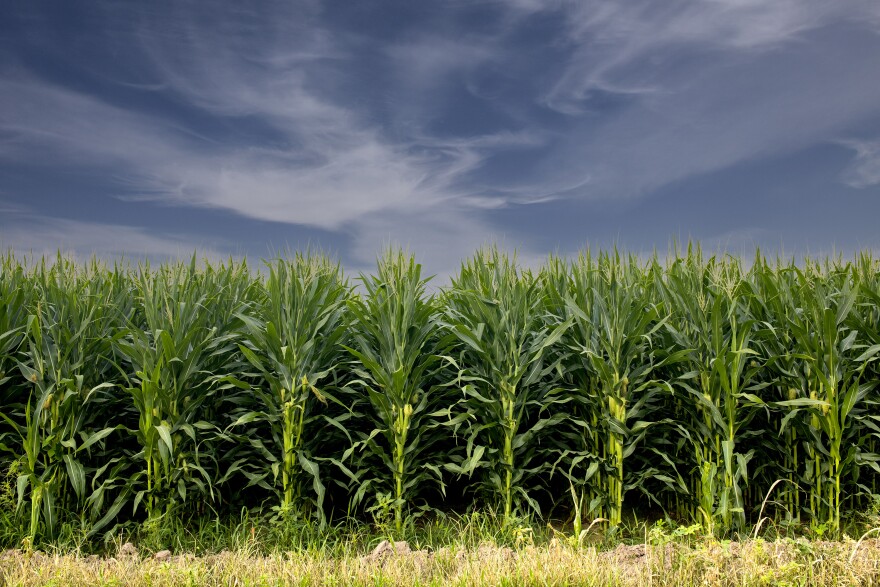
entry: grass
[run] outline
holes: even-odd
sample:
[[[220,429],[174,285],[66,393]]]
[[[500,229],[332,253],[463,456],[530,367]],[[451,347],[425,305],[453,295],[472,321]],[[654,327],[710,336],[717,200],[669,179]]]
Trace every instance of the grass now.
[[[513,523],[502,515],[475,514],[433,519],[403,533],[408,542],[396,542],[397,551],[380,551],[385,536],[369,525],[331,525],[320,531],[315,524],[268,524],[245,515],[235,523],[179,527],[172,520],[154,528],[141,527],[135,535],[121,534],[106,542],[99,554],[67,545],[43,551],[6,551],[0,555],[0,584],[28,586],[75,585],[456,585],[871,585],[880,581],[880,540],[869,538],[859,541],[848,538],[833,542],[784,537],[719,540],[703,532],[698,525],[677,527],[666,522],[630,527],[629,540],[609,539],[603,532],[592,532],[586,544],[577,545],[569,533],[549,526],[533,527],[521,520]]]

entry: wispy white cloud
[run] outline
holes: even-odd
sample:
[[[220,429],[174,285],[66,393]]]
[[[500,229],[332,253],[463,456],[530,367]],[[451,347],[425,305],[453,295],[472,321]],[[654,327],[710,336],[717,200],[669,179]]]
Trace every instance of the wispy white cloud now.
[[[414,158],[396,154],[394,149],[367,138],[326,153],[318,165],[309,165],[297,160],[298,153],[290,153],[288,158],[244,151],[212,155],[187,146],[186,142],[169,130],[159,130],[157,124],[82,96],[37,86],[19,94],[18,104],[41,104],[40,115],[16,129],[15,148],[6,143],[5,160],[43,160],[55,156],[55,162],[71,165],[98,165],[113,169],[111,173],[131,198],[157,200],[172,204],[225,208],[252,218],[333,228],[354,220],[364,213],[403,203],[408,199],[419,197],[429,169]],[[7,110],[10,119],[27,120],[14,111]]]
[[[645,195],[670,183],[729,168],[745,161],[778,156],[816,145],[880,113],[880,79],[875,73],[877,63],[866,55],[880,51],[880,36],[867,19],[877,12],[877,4],[858,0],[829,3],[796,0],[768,3],[755,0],[718,0],[702,2],[585,2],[567,12],[573,54],[560,78],[544,98],[547,104],[572,118],[570,130],[535,168],[533,189],[550,193],[561,187],[589,181],[568,197],[623,198]],[[596,94],[628,95],[615,110],[597,115]]]
[[[880,141],[847,140],[840,143],[856,152],[854,158],[842,174],[842,180],[848,185],[855,188],[865,188],[880,184]]]
[[[836,2],[817,0],[677,0],[659,3],[646,0],[623,2],[594,0],[563,4],[573,51],[565,72],[546,95],[546,104],[562,112],[571,114],[584,112],[583,101],[590,91],[597,90],[626,94],[645,94],[675,90],[677,85],[690,83],[687,78],[676,80],[654,74],[671,50],[709,53],[766,51],[803,38],[805,33],[832,23],[865,21],[880,14],[876,2],[869,0],[843,0]]]
[[[520,265],[527,267],[539,267],[546,259],[546,253],[532,248],[522,234],[509,233],[500,228],[491,226],[470,214],[470,208],[458,206],[424,206],[414,210],[370,215],[364,218],[355,234],[351,264],[356,270],[369,271],[375,266],[376,255],[389,245],[402,246],[416,255],[418,260],[435,275],[434,286],[446,285],[459,269],[461,261],[471,256],[482,246],[496,244],[509,251],[516,251]]]
[[[490,39],[466,39],[441,36],[427,35],[391,45],[385,50],[392,62],[391,70],[398,83],[411,90],[426,91],[433,91],[445,85],[450,75],[460,74],[475,70],[485,63],[501,57],[504,49],[492,44]]]
[[[124,110],[91,97],[33,80],[7,82],[3,91],[4,112],[0,114],[0,131],[9,138],[0,143],[0,155],[6,160],[39,161],[73,165],[95,165],[115,167],[113,174],[122,181],[120,187],[134,191],[137,198],[158,200],[173,204],[225,208],[252,218],[335,228],[367,212],[404,203],[407,199],[430,196],[431,166],[427,157],[410,155],[380,139],[374,130],[354,128],[344,115],[334,119],[325,111],[334,107],[306,107],[310,137],[289,139],[304,142],[305,147],[270,151],[237,147],[217,150],[174,129],[154,117]],[[304,94],[292,97],[307,103],[313,100]],[[321,127],[318,113],[327,118],[327,123]]]
[[[409,135],[387,138],[381,125],[356,107],[357,97],[333,95],[318,87],[333,78],[332,61],[345,59],[347,48],[327,31],[308,21],[308,13],[274,2],[269,15],[239,7],[219,19],[224,26],[210,27],[185,11],[175,14],[173,30],[167,31],[168,19],[132,18],[150,88],[234,125],[244,120],[256,121],[273,137],[269,142],[218,144],[157,114],[129,110],[30,76],[10,77],[0,96],[4,109],[0,116],[0,155],[6,160],[49,160],[66,164],[112,166],[123,198],[226,209],[251,218],[335,229],[354,224],[365,214],[452,199],[468,193],[454,184],[465,174],[481,165],[490,150],[535,142],[519,132],[458,140],[438,139],[411,127]],[[451,67],[468,59],[471,52],[440,50],[427,40],[413,51],[423,58],[433,53],[432,69]],[[412,62],[408,74],[417,77],[418,63]],[[396,58],[409,59],[407,50]]]
[[[126,259],[130,260],[147,259],[161,260],[174,259],[186,259],[197,253],[199,257],[215,261],[229,258],[229,253],[222,252],[214,243],[198,241],[184,235],[151,235],[149,230],[141,227],[81,221],[22,213],[17,209],[14,214],[5,215],[0,222],[0,250],[12,249],[18,254],[50,257],[59,253],[81,260],[86,260],[94,256],[104,259]]]

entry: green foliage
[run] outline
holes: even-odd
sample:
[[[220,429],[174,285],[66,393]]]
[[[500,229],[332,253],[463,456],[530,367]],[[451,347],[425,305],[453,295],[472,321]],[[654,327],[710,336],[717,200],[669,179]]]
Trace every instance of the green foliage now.
[[[703,262],[698,250],[683,259],[678,259],[668,267],[658,285],[673,314],[665,326],[667,336],[674,347],[687,350],[680,372],[671,383],[687,395],[682,411],[688,415],[685,434],[694,452],[694,493],[698,499],[695,516],[710,533],[717,528],[723,533],[744,528],[746,522],[743,489],[749,482],[748,464],[755,454],[754,449],[744,453],[739,447],[746,427],[765,402],[754,393],[762,388],[753,381],[761,366],[756,359],[758,352],[751,347],[755,323],[749,312],[752,287],[745,281],[738,259]]]
[[[468,433],[467,457],[452,469],[460,474],[469,473],[478,467],[486,469],[481,481],[503,509],[505,521],[512,520],[521,503],[540,514],[539,503],[529,494],[527,481],[550,463],[545,460],[542,465],[537,442],[540,433],[565,419],[565,413],[545,414],[545,410],[560,400],[555,394],[550,377],[556,365],[543,361],[564,332],[569,322],[553,325],[546,324],[544,296],[540,280],[530,272],[518,269],[514,259],[493,248],[480,251],[473,259],[464,263],[446,299],[446,326],[461,342],[458,379],[464,397],[458,410],[467,415]]]
[[[568,477],[572,484],[576,513],[576,532],[580,532],[580,516],[582,512],[606,518],[612,526],[620,525],[625,494],[632,488],[644,489],[646,478],[656,479],[673,488],[682,484],[673,463],[657,441],[656,426],[670,422],[657,417],[660,404],[668,394],[669,385],[653,378],[655,369],[679,361],[684,350],[665,355],[656,348],[658,331],[668,318],[662,301],[652,302],[652,280],[658,269],[653,263],[647,270],[634,258],[622,259],[619,254],[601,254],[595,260],[587,251],[569,265],[560,261],[551,261],[546,268],[553,308],[559,321],[568,320],[573,324],[563,336],[563,367],[578,418],[572,420],[577,430],[568,434],[563,448],[569,455]],[[640,448],[655,464],[626,468],[626,464]],[[655,442],[642,446],[646,438]]]
[[[10,412],[0,414],[16,433],[9,436],[15,443],[14,453],[22,456],[17,482],[19,507],[24,507],[27,497],[30,514],[29,535],[32,541],[43,531],[49,538],[54,534],[61,508],[83,509],[88,501],[94,506],[100,501],[101,491],[89,492],[88,478],[100,476],[100,471],[87,470],[84,460],[113,430],[113,426],[101,428],[97,420],[105,391],[113,385],[106,381],[113,365],[109,361],[111,328],[117,321],[113,313],[118,292],[116,274],[103,275],[94,263],[83,270],[59,257],[51,267],[42,263],[33,276],[34,306],[30,308],[24,339],[16,356],[19,371],[29,390],[25,406],[12,404]]]
[[[194,259],[190,265],[163,266],[156,271],[144,266],[133,278],[139,309],[114,339],[116,353],[128,368],[124,370],[125,387],[137,416],[136,447],[125,455],[124,461],[136,469],[126,480],[123,495],[133,492],[133,508],[144,502],[150,519],[169,512],[193,490],[202,498],[214,498],[213,472],[216,455],[202,449],[203,437],[217,430],[217,424],[206,419],[217,391],[214,381],[218,372],[226,365],[230,350],[237,347],[233,318],[244,301],[237,286],[247,282],[247,267],[230,264],[198,271]]]
[[[481,249],[445,286],[432,291],[413,256],[390,250],[358,287],[350,287],[339,264],[312,253],[271,261],[262,273],[251,273],[244,263],[168,263],[157,267],[76,263],[60,257],[35,262],[0,256],[0,471],[7,476],[0,492],[0,541],[35,545],[74,536],[113,536],[144,521],[158,545],[177,525],[252,509],[271,511],[270,527],[324,529],[334,520],[373,516],[378,527],[399,537],[415,530],[421,511],[473,510],[474,494],[499,513],[506,535],[522,541],[522,520],[569,515],[579,542],[606,523],[625,533],[631,512],[651,510],[716,535],[736,535],[758,522],[779,532],[801,523],[815,535],[840,535],[855,513],[876,503],[880,473],[880,262],[866,252],[853,261],[769,261],[759,254],[749,266],[734,257],[709,257],[693,246],[662,261],[612,253],[550,259],[538,270],[525,269],[496,248]]]
[[[438,385],[436,374],[442,367],[441,358],[450,340],[439,333],[437,305],[424,294],[427,282],[414,258],[400,251],[389,251],[379,261],[376,276],[361,275],[365,295],[353,298],[348,305],[353,317],[351,346],[345,346],[356,361],[351,366],[355,379],[348,385],[354,392],[355,418],[366,424],[355,443],[344,453],[343,462],[353,455],[354,465],[342,468],[350,475],[355,488],[354,502],[358,503],[368,491],[375,491],[378,503],[389,502],[394,511],[395,527],[398,532],[402,530],[404,517],[425,481],[434,480],[443,489],[441,467],[447,458],[437,446],[446,436],[439,420],[444,402],[443,388]]]
[[[261,294],[248,309],[238,315],[242,323],[243,341],[239,348],[256,375],[245,374],[243,378],[256,377],[257,382],[251,387],[232,376],[225,377],[232,389],[244,389],[248,392],[233,413],[234,419],[231,429],[265,424],[270,430],[269,438],[262,442],[258,436],[242,435],[238,440],[254,449],[240,456],[228,469],[226,478],[240,470],[248,479],[248,484],[269,487],[265,480],[269,479],[278,497],[278,510],[285,517],[303,512],[311,505],[319,522],[324,523],[323,503],[325,490],[316,456],[321,456],[319,430],[328,424],[340,428],[344,426],[345,415],[333,419],[326,414],[329,401],[338,402],[330,391],[336,384],[336,370],[343,357],[342,343],[346,334],[347,322],[345,306],[349,290],[339,266],[322,257],[297,255],[291,261],[281,259],[269,266],[269,275]],[[260,458],[264,453],[268,463]]]

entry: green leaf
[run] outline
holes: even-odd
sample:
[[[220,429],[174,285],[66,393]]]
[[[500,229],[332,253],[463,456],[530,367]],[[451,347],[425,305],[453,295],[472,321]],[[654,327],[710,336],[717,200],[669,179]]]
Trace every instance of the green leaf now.
[[[82,464],[69,454],[66,454],[62,457],[66,466],[69,480],[78,498],[83,498],[85,491],[86,482],[85,477],[85,472]]]

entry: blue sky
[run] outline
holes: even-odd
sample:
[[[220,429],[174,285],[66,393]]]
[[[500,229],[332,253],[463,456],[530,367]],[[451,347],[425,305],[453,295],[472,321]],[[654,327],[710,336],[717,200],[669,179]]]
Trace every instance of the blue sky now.
[[[61,249],[80,255],[168,258],[197,251],[210,256],[266,257],[281,249],[317,246],[336,253],[348,268],[367,268],[387,242],[408,246],[434,273],[447,273],[482,243],[495,242],[517,251],[526,263],[537,263],[549,252],[573,253],[584,246],[620,246],[635,253],[667,248],[672,239],[700,239],[706,247],[748,254],[756,247],[796,254],[880,248],[880,4],[875,0],[548,1],[220,2],[22,2],[7,6],[0,24],[0,247],[39,253]]]

